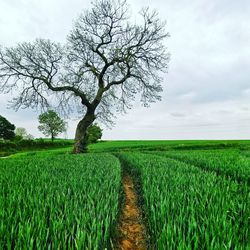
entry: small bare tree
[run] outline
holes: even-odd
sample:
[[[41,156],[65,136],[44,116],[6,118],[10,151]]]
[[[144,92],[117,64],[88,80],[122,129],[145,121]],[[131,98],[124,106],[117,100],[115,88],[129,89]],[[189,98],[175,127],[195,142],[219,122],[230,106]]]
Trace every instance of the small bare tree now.
[[[0,53],[0,90],[5,93],[14,90],[19,95],[12,100],[13,107],[17,109],[21,107],[45,108],[56,105],[68,113],[77,110],[83,117],[79,122],[76,129],[74,153],[80,153],[85,151],[86,143],[86,130],[98,117],[102,122],[111,122],[113,113],[123,111],[131,107],[131,101],[135,99],[136,94],[140,93],[142,103],[146,105],[160,99],[160,94],[162,90],[160,72],[165,72],[168,65],[169,55],[163,42],[168,35],[165,31],[165,23],[161,21],[155,11],[151,12],[147,8],[140,11],[141,20],[137,23],[131,23],[126,2],[117,0],[98,0],[92,4],[92,8],[81,15],[75,23],[73,28],[68,37],[65,46],[47,40],[39,39],[32,43],[22,43],[12,48],[1,48]]]

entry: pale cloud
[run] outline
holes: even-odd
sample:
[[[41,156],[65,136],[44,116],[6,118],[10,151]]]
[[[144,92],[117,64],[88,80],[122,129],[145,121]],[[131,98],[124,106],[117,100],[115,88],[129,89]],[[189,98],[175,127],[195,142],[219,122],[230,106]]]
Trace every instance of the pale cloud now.
[[[170,114],[171,116],[179,118],[180,117],[184,117],[187,115],[184,113],[178,112],[174,112]]]
[[[115,127],[111,130],[104,129],[104,139],[238,139],[250,138],[250,77],[249,73],[250,63],[250,0],[191,0],[153,0],[128,0],[134,14],[143,6],[149,6],[159,12],[161,18],[167,20],[167,30],[171,35],[166,44],[171,54],[169,73],[164,76],[164,89],[162,102],[152,104],[149,109],[144,108],[137,104],[123,116],[118,116]],[[48,38],[63,43],[72,26],[73,21],[83,9],[90,5],[90,1],[74,0],[63,0],[59,2],[55,0],[0,0],[0,28],[1,32],[0,43],[5,46],[11,46],[23,41],[31,41],[38,37]],[[26,127],[28,131],[38,137],[42,136],[37,129],[37,117],[40,113],[29,110],[21,110],[17,112],[6,109],[7,102],[12,96],[0,95],[0,114],[5,116],[18,126]],[[77,119],[69,121],[68,137],[73,137]]]

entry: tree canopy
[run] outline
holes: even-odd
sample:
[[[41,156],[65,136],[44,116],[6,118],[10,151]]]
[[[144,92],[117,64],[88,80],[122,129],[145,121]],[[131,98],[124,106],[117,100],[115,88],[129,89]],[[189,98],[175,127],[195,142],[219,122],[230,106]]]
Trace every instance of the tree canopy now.
[[[1,48],[0,53],[0,91],[9,92],[14,89],[17,95],[12,101],[13,107],[17,109],[21,107],[44,108],[56,106],[69,115],[76,111],[80,114],[82,118],[77,125],[75,137],[75,153],[84,152],[87,128],[97,119],[106,124],[112,122],[116,112],[122,112],[131,107],[136,96],[140,94],[140,100],[145,106],[160,99],[161,86],[162,79],[160,73],[167,71],[169,58],[164,41],[169,35],[165,30],[165,23],[160,20],[156,11],[151,11],[147,8],[142,9],[139,14],[141,18],[138,22],[131,22],[128,6],[125,0],[97,0],[92,3],[92,8],[83,12],[76,21],[67,38],[66,44],[61,44],[43,39],[38,39],[33,42],[25,42],[10,48]]]
[[[27,135],[27,132],[25,128],[21,127],[17,127],[15,130],[16,137],[17,136],[19,136],[23,138]]]
[[[50,136],[52,141],[54,141],[55,137],[59,134],[66,131],[66,122],[63,121],[56,112],[52,110],[48,110],[47,112],[40,114],[38,119],[40,124],[38,127],[39,130],[46,136]]]
[[[0,115],[0,139],[2,139],[9,140],[14,139],[15,135],[14,129],[15,131],[15,125],[10,123],[6,118]]]
[[[15,139],[20,140],[24,139],[25,140],[30,140],[34,139],[33,135],[27,133],[26,129],[22,127],[17,127],[15,130]]]
[[[102,129],[97,125],[99,124],[95,123],[93,124],[88,127],[87,134],[87,140],[88,144],[95,143],[100,139],[101,139],[102,135]]]

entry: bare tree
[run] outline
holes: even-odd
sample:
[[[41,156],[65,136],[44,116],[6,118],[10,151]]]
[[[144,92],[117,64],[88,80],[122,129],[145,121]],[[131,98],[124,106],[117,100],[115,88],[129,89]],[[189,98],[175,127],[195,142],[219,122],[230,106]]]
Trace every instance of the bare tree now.
[[[148,8],[142,9],[140,13],[141,19],[138,23],[131,23],[126,2],[117,0],[98,0],[92,4],[92,8],[81,15],[75,23],[73,28],[68,37],[65,46],[47,40],[39,39],[32,43],[22,43],[12,48],[5,48],[0,50],[0,91],[9,92],[14,89],[18,96],[12,100],[13,107],[17,109],[23,107],[43,108],[55,105],[69,113],[77,110],[83,117],[79,122],[76,129],[74,153],[80,153],[85,151],[86,143],[86,130],[97,118],[106,123],[112,121],[112,115],[116,112],[121,112],[129,108],[137,93],[140,93],[141,101],[145,105],[160,100],[161,84],[162,80],[158,73],[167,71],[169,55],[163,42],[168,35],[165,31],[165,23],[159,19],[157,12],[151,12]]]

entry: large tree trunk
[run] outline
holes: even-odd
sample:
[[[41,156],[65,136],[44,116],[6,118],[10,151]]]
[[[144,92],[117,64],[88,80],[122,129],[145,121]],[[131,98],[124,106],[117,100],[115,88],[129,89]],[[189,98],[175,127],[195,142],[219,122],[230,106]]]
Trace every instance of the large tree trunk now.
[[[87,137],[86,135],[88,127],[94,122],[95,118],[94,111],[87,111],[86,115],[84,117],[78,124],[76,129],[75,138],[74,153],[76,153],[77,154],[86,152],[87,148]]]

